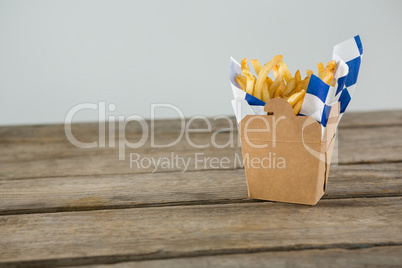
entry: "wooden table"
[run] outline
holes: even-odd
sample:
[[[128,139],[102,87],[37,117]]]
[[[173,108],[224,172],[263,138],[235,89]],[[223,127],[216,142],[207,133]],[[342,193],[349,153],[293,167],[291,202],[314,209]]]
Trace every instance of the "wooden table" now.
[[[79,266],[101,264],[120,266],[132,265],[152,267],[204,266],[281,266],[310,265],[315,267],[336,266],[349,267],[371,265],[402,265],[402,111],[371,113],[350,113],[345,115],[339,129],[339,164],[331,168],[327,192],[315,207],[247,199],[247,191],[244,170],[235,164],[229,168],[206,169],[192,160],[185,173],[179,167],[161,168],[152,173],[153,168],[130,168],[128,154],[137,153],[143,157],[168,157],[173,152],[183,157],[194,157],[194,153],[201,153],[206,157],[228,157],[231,162],[240,151],[240,147],[194,149],[184,137],[171,148],[151,149],[150,140],[140,148],[126,150],[126,160],[118,160],[118,148],[111,148],[107,142],[105,148],[80,149],[71,144],[66,138],[63,125],[0,127],[0,266]],[[166,143],[177,139],[180,124],[177,120],[156,121],[155,142]],[[73,136],[84,143],[98,140],[98,124],[73,124]],[[126,139],[133,142],[138,141],[142,135],[139,123],[130,123],[125,130]],[[212,133],[193,133],[189,135],[193,143],[204,144],[211,140]],[[228,121],[218,120],[212,123],[212,132],[229,126]],[[230,131],[222,131],[214,138],[222,144],[229,139]],[[192,123],[192,128],[204,126],[202,119]],[[122,138],[116,136],[114,140],[117,145]]]

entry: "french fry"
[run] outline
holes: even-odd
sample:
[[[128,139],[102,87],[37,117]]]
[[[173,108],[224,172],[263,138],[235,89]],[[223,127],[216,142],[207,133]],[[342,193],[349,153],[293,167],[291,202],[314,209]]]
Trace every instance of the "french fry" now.
[[[267,102],[270,98],[268,89],[270,85],[271,83],[272,85],[272,78],[271,80],[268,76],[262,89],[262,96],[261,100],[262,100],[265,102]],[[262,67],[258,60],[250,60],[251,63],[257,75],[258,76],[262,68]],[[258,97],[257,95],[256,97]]]
[[[242,72],[244,76],[245,76],[247,80],[246,87],[246,93],[253,95],[254,92],[255,78],[250,72],[249,70],[246,70],[242,71]]]
[[[305,85],[307,82],[308,77],[307,77],[301,81],[300,82],[296,87],[294,91],[294,93],[295,93],[299,92],[305,88]]]
[[[301,81],[301,77],[300,72],[298,69],[295,74],[296,87]]]
[[[279,74],[279,68],[276,64],[272,69],[273,70],[274,78],[275,80]]]
[[[294,91],[292,92],[295,93],[300,92],[302,90],[304,81],[303,79],[296,87]]]
[[[262,97],[264,102],[266,102],[272,98],[270,95],[269,89],[273,83],[272,79],[269,77],[267,77],[263,87],[262,90]]]
[[[274,98],[276,91],[279,86],[283,80],[283,78],[280,72],[278,72],[278,75],[269,88],[270,96],[272,98]]]
[[[262,89],[264,85],[265,81],[267,81],[267,76],[268,74],[272,69],[275,66],[281,61],[282,61],[283,57],[282,55],[277,55],[279,56],[276,56],[270,61],[265,64],[260,71],[255,85],[255,92],[262,92]]]
[[[247,58],[244,58],[241,62],[241,69],[242,73],[246,78],[247,82],[246,83],[246,93],[253,95],[255,82],[255,78],[251,73],[247,62]]]
[[[264,102],[268,102],[270,99],[269,88],[268,81],[267,79],[263,86],[262,91],[262,99]]]
[[[284,78],[284,74],[283,69],[281,66],[274,66],[273,70],[275,69],[277,72],[276,77],[274,73],[275,79],[269,89],[270,93],[270,97],[273,98],[275,97],[276,90],[277,90]]]
[[[324,70],[323,75],[322,81],[328,85],[331,85],[333,81],[333,78],[336,66],[336,62],[337,61],[333,60],[329,62],[328,63]]]
[[[257,75],[258,76],[262,68],[262,67],[258,60],[250,60],[251,63]]]
[[[246,84],[247,82],[246,76],[245,78],[243,75],[239,74],[237,74],[236,78],[240,80],[243,84]]]
[[[246,91],[246,87],[247,79],[243,76],[239,74],[238,74],[235,79],[236,83],[239,85],[242,90]]]
[[[274,98],[282,97],[282,95],[285,89],[285,85],[284,81],[281,81],[275,93]]]
[[[269,90],[268,90],[270,86],[271,86],[273,82],[271,78],[267,76],[266,80],[262,89],[262,99],[265,103],[266,102],[271,99],[270,95],[269,94]],[[262,68],[258,61],[259,60],[254,60],[253,59],[254,63],[250,60],[257,74],[258,73],[259,73],[261,69],[258,68],[260,67]],[[258,64],[255,64],[256,63]]]
[[[286,63],[282,62],[281,63],[280,61],[279,66],[282,70],[283,76],[285,79],[286,83],[288,83],[293,77]]]
[[[304,98],[306,91],[304,90],[301,91],[293,94],[288,98],[288,102],[292,105],[293,108],[297,102],[301,99]]]
[[[286,63],[282,62],[283,56],[281,55],[277,55],[263,66],[256,59],[250,61],[257,75],[257,78],[252,74],[246,58],[241,61],[241,67],[242,75],[238,74],[235,79],[236,83],[246,92],[265,102],[278,97],[286,99],[292,105],[294,113],[297,115],[300,111],[309,83],[312,74],[314,74],[312,70],[306,70],[306,76],[302,81],[299,69],[296,71],[294,77],[292,75]],[[318,77],[322,79],[326,84],[334,86],[336,85],[336,81],[333,76],[336,68],[336,61],[330,61],[324,69],[323,63],[317,63]],[[272,69],[275,78],[273,82],[268,75]]]
[[[293,107],[293,111],[295,115],[298,115],[301,109],[303,103],[304,97],[300,99]]]
[[[324,66],[322,62],[317,64],[318,72],[318,76],[321,80],[323,78]]]
[[[311,74],[312,73],[307,71],[307,75],[309,75],[299,83],[294,91],[295,93],[299,92],[303,90],[307,91],[307,88],[310,80]]]
[[[249,71],[250,71],[249,66],[247,62],[247,58],[244,58],[241,62],[241,68],[242,72],[246,70]]]
[[[307,90],[311,76],[307,76],[309,77],[306,77],[305,82],[303,84],[302,90],[308,91]]]
[[[263,91],[264,85],[263,88],[260,90],[262,91],[256,91],[254,85],[255,87],[255,79],[256,79],[253,75],[254,80],[253,85],[254,90],[253,92],[253,96],[261,100],[263,100],[262,93],[263,95]]]
[[[296,78],[292,78],[286,85],[285,89],[282,95],[286,98],[292,94],[296,87]]]
[[[273,80],[269,77],[267,77],[267,82],[269,88],[273,83]]]

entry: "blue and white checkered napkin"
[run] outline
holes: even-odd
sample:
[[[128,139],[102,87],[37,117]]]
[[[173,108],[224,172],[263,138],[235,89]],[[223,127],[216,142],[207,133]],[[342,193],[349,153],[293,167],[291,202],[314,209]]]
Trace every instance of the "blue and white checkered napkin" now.
[[[337,82],[334,87],[329,86],[316,76],[312,75],[309,83],[301,110],[299,115],[311,116],[321,123],[322,127],[322,133],[324,133],[330,111],[333,104],[340,102],[340,113],[339,120],[340,120],[348,105],[354,92],[359,72],[363,48],[359,35],[354,37],[339,44],[334,47],[332,59],[337,61],[337,67],[334,76]],[[258,115],[265,114],[264,109],[265,102],[262,101],[248,94],[242,90],[234,80],[237,74],[241,74],[241,68],[238,62],[231,58],[230,71],[230,79],[234,97],[232,103],[237,121],[238,123],[247,115]]]

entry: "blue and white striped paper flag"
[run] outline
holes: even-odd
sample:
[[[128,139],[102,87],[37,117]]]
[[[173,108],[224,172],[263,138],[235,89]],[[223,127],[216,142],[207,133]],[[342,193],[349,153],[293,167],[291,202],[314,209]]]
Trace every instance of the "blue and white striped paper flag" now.
[[[355,37],[347,40],[335,46],[334,49],[332,59],[337,61],[337,67],[334,76],[337,82],[335,87],[328,86],[320,79],[316,76],[312,75],[309,83],[301,110],[299,115],[306,115],[314,118],[321,123],[323,132],[324,132],[332,105],[340,101],[340,113],[339,120],[341,119],[352,97],[358,77],[363,49],[359,35]]]
[[[337,67],[334,76],[337,82],[334,87],[329,86],[316,76],[312,75],[309,83],[301,110],[300,115],[310,116],[316,119],[322,126],[322,133],[324,133],[332,105],[340,101],[340,113],[339,120],[340,120],[348,105],[354,92],[359,72],[363,48],[359,35],[354,37],[335,46],[333,52],[332,59],[337,61]],[[231,58],[230,71],[230,79],[234,97],[232,103],[238,123],[247,115],[258,115],[265,114],[264,109],[265,103],[240,89],[239,85],[234,80],[237,74],[241,74],[241,68],[238,62]]]

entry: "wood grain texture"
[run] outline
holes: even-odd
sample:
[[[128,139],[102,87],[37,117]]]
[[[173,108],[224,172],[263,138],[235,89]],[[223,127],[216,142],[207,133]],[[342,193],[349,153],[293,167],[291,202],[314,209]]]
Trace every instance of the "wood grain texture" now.
[[[64,124],[52,124],[50,125],[37,125],[15,126],[4,126],[0,127],[0,142],[18,142],[53,141],[65,141],[65,131]],[[154,120],[153,129],[155,133],[174,134],[181,133],[183,124],[192,129],[207,129],[209,125],[212,132],[219,130],[223,131],[227,128],[231,128],[235,131],[237,131],[237,125],[234,117],[227,117],[227,119],[223,119],[212,117],[211,118],[201,119],[195,119],[190,123],[188,119],[181,121],[180,119]],[[96,122],[90,122],[88,123],[76,123],[71,125],[72,133],[77,139],[87,142],[94,140],[98,140],[99,136],[99,124]],[[139,122],[132,121],[123,127],[117,123],[114,124],[114,132],[117,137],[120,131],[129,137],[139,135],[145,130]],[[109,122],[105,122],[105,134],[108,139],[109,136]],[[149,120],[145,120],[147,128],[150,132],[153,123]],[[89,140],[85,138],[90,137]]]
[[[215,137],[218,144],[225,144],[233,134],[233,146],[225,148],[213,146],[204,149],[194,148],[184,137],[172,148],[151,149],[150,138],[144,146],[134,149],[127,148],[124,161],[118,159],[118,148],[81,149],[74,146],[66,139],[63,125],[0,127],[0,266],[55,266],[121,263],[118,266],[194,266],[194,261],[200,266],[267,266],[267,261],[277,267],[301,264],[308,267],[337,266],[392,265],[401,263],[402,229],[402,111],[351,113],[345,115],[339,129],[339,152],[335,157],[340,165],[331,168],[326,194],[316,207],[248,200],[244,172],[240,167],[241,156],[236,127],[232,133],[226,129]],[[129,153],[136,153],[145,158],[171,157],[172,152],[190,162],[186,172],[181,173],[183,166],[130,168]],[[155,137],[156,143],[169,143],[177,138],[181,123],[176,120],[156,121]],[[73,133],[80,141],[89,142],[98,140],[98,124],[74,124]],[[201,153],[203,157],[228,158],[230,163],[227,167],[197,164],[194,153]],[[142,134],[139,124],[129,123],[124,134],[129,141],[138,141]],[[189,138],[197,145],[211,142],[212,133],[192,133]],[[225,128],[234,122],[232,117],[230,122],[223,120],[212,121],[211,132]],[[192,124],[191,128],[206,128],[205,121],[198,120]],[[114,138],[116,144],[123,139],[121,135]]]
[[[341,121],[340,126],[341,128],[346,127],[350,128],[363,127],[391,126],[400,125],[402,124],[402,110],[391,110],[387,111],[383,111],[363,112],[346,112]]]
[[[144,261],[128,262],[106,265],[90,265],[85,267],[101,267],[105,268],[110,267],[117,268],[132,267],[134,266],[139,268],[144,267],[152,268],[163,267],[167,268],[172,267],[191,267],[195,268],[212,267],[226,267],[230,268],[243,267],[281,267],[285,268],[292,267],[304,267],[319,268],[326,267],[331,268],[346,267],[350,268],[365,267],[399,267],[402,262],[402,246],[383,246],[383,247],[344,249],[324,249],[292,251],[282,252],[264,252],[245,254],[235,254],[212,256],[169,259]]]
[[[222,169],[220,165],[210,165],[209,160],[203,161],[208,157],[215,157],[219,159],[228,158],[229,163],[226,168],[238,168],[242,165],[241,160],[241,151],[237,133],[221,133],[214,136],[214,141],[219,145],[223,145],[233,140],[233,144],[223,148],[213,145],[211,141],[212,133],[194,133],[189,136],[191,141],[184,137],[176,145],[166,148],[151,148],[151,139],[149,138],[144,146],[137,148],[126,148],[125,155],[125,160],[119,160],[119,148],[101,148],[83,149],[73,146],[68,140],[62,141],[14,142],[0,143],[0,179],[27,178],[111,174],[124,174],[175,171],[184,171],[184,165],[179,164],[171,167],[155,169],[155,165],[130,165],[130,153],[136,158],[138,153],[139,161],[144,158],[148,161],[153,159],[157,160],[162,157],[171,158],[173,154],[189,162],[188,170]],[[387,162],[395,162],[402,161],[402,126],[394,126],[392,127],[364,128],[345,128],[339,130],[338,154],[334,154],[333,161],[342,164],[349,164]],[[159,144],[167,144],[177,139],[178,135],[174,134],[157,133],[154,140]],[[191,142],[199,145],[210,144],[207,148],[194,148]],[[132,142],[140,140],[138,135],[135,139],[131,138]],[[200,162],[196,161],[196,152],[199,156]]]
[[[41,140],[47,138],[53,140],[64,140],[65,134],[63,124],[53,124],[49,125],[36,125],[14,126],[0,126],[0,142],[17,142]],[[339,126],[340,128],[361,127],[396,126],[402,126],[402,110],[394,110],[390,111],[360,112],[347,112],[343,117]],[[98,131],[99,127],[98,123],[89,122],[91,123],[76,123],[72,125],[72,130],[74,135],[80,138],[84,138],[87,136],[98,137]],[[154,120],[155,132],[172,133],[176,133],[180,131],[182,121],[173,119],[171,120]],[[211,130],[215,131],[219,129],[230,127],[232,123],[236,127],[236,122],[234,117],[230,117],[231,124],[226,119],[213,118],[207,118],[211,125]],[[140,133],[142,129],[139,123],[134,122],[127,124],[126,128],[127,134]],[[207,125],[204,119],[196,119],[190,124],[191,128],[205,128]],[[147,120],[147,125],[151,127],[151,122]],[[106,130],[108,130],[108,123],[106,123]],[[186,119],[185,124],[188,124],[188,119]],[[116,123],[116,130],[118,128]]]
[[[256,251],[307,249],[321,247],[326,248],[330,245],[365,244],[402,245],[402,223],[400,216],[402,205],[402,197],[388,197],[382,198],[321,200],[316,207],[266,202],[247,204],[237,204],[126,209],[122,210],[109,210],[4,216],[0,217],[0,256],[1,263],[56,259],[86,258],[108,256],[117,260],[121,255],[126,260],[132,260],[194,256],[200,254],[246,253]]]
[[[247,199],[247,189],[244,171],[242,168],[235,170],[222,170],[198,172],[119,175],[107,175],[76,177],[67,177],[0,181],[0,215],[27,213],[34,213],[122,208],[198,204],[208,204],[253,202],[255,201]],[[378,196],[391,196],[402,195],[402,163],[387,164],[348,165],[332,167],[330,174],[327,191],[323,198],[369,197]]]

